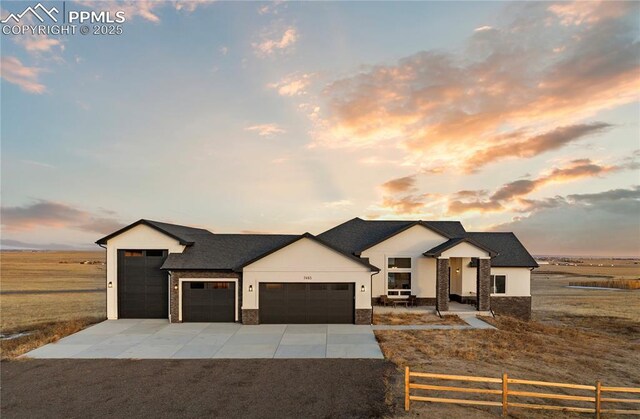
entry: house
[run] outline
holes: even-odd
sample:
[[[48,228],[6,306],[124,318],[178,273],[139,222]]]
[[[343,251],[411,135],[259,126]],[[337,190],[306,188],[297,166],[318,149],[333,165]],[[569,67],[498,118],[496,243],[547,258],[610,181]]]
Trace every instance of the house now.
[[[107,251],[107,315],[108,319],[129,318],[168,318],[170,322],[241,322],[245,324],[274,323],[342,323],[371,324],[372,306],[381,294],[398,300],[414,295],[418,304],[433,306],[441,312],[448,312],[450,301],[474,304],[479,311],[489,310],[528,319],[531,311],[530,271],[538,265],[513,233],[485,233],[467,232],[459,221],[382,221],[354,218],[317,236],[307,233],[299,235],[255,234],[216,234],[202,229],[142,219],[97,241]]]

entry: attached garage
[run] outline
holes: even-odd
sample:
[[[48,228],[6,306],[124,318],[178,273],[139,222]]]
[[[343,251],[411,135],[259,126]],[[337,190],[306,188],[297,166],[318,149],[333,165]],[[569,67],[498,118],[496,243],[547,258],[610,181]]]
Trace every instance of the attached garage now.
[[[261,283],[259,289],[259,317],[261,323],[283,324],[287,323],[300,324],[346,323],[354,323],[355,309],[355,283]]]
[[[134,250],[118,250],[118,273],[117,278],[118,318],[168,318],[168,300],[169,296],[168,289],[168,276],[166,272],[160,269],[168,254],[168,250]]]
[[[234,282],[218,281],[199,281],[195,280],[182,282],[182,321],[187,322],[234,322],[236,319],[236,285]]]

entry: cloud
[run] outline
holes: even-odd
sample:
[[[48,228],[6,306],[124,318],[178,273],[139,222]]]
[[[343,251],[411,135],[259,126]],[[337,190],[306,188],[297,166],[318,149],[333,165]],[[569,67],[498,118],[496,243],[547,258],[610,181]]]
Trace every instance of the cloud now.
[[[18,85],[23,90],[29,93],[40,94],[46,92],[46,86],[39,81],[40,73],[44,71],[40,68],[34,67],[28,67],[22,64],[22,62],[15,57],[9,56],[4,56],[0,58],[0,77],[10,83]]]
[[[284,52],[292,48],[298,39],[299,35],[295,27],[288,27],[282,34],[271,31],[262,35],[260,41],[252,43],[255,53],[259,56],[266,56],[271,55],[277,52]]]
[[[588,24],[593,24],[605,19],[619,18],[627,12],[627,7],[621,2],[609,2],[591,1],[575,1],[556,4],[553,4],[547,9],[559,17],[561,24],[566,26]]]
[[[468,158],[465,163],[465,168],[467,172],[472,172],[489,163],[509,157],[524,158],[534,157],[545,152],[558,149],[570,143],[581,139],[589,135],[600,133],[612,126],[611,124],[600,122],[572,125],[570,126],[558,127],[546,133],[529,137],[517,132],[508,135],[501,138],[499,137],[493,142],[495,145],[485,149],[481,149]]]
[[[326,202],[322,205],[326,208],[331,209],[341,209],[352,206],[354,205],[352,201],[348,200],[340,200],[336,201]]]
[[[292,96],[303,95],[307,93],[305,89],[310,84],[313,74],[293,74],[284,78],[278,82],[268,84],[267,87],[273,89],[277,89],[279,94],[282,96]]]
[[[417,179],[417,175],[413,175],[409,176],[403,177],[388,181],[381,185],[381,186],[385,192],[392,193],[404,193],[416,189],[415,186]]]
[[[614,189],[598,193],[569,195],[564,199],[559,197],[554,200],[553,204],[539,210],[526,217],[517,217],[513,221],[494,226],[493,231],[514,231],[532,252],[540,254],[589,255],[609,256],[613,255],[640,256],[640,217],[640,187],[636,186],[627,189]]]
[[[4,206],[0,209],[2,217],[1,221],[3,229],[7,231],[30,231],[41,227],[60,228],[67,228],[94,233],[107,234],[117,230],[124,225],[112,217],[105,217],[82,210],[63,203],[41,200],[39,200],[29,205],[9,207]]]
[[[558,201],[552,199],[539,201],[523,199],[528,195],[552,183],[561,183],[603,175],[612,172],[628,169],[632,163],[626,163],[619,165],[606,165],[598,164],[589,159],[576,159],[561,167],[556,168],[534,179],[520,179],[505,184],[487,198],[487,191],[461,191],[454,195],[448,206],[448,214],[457,215],[469,212],[478,212],[482,213],[511,211],[524,212],[530,212],[542,208],[546,208]]]
[[[250,126],[244,129],[247,131],[257,132],[259,136],[267,137],[271,137],[275,135],[287,132],[277,124],[273,123],[263,124]]]
[[[425,207],[424,199],[429,195],[409,195],[399,198],[390,197],[388,196],[383,198],[382,207],[393,212],[395,214],[414,214],[421,213]]]
[[[229,51],[229,48],[225,46],[223,46],[219,48],[219,52],[223,55],[227,55]]]
[[[258,14],[262,15],[269,14],[274,14],[274,15],[278,14],[278,8],[286,2],[282,1],[270,1],[272,2],[267,2],[261,5],[258,10]]]
[[[487,28],[471,33],[465,50],[460,53],[437,51],[422,51],[401,59],[395,63],[364,67],[355,74],[329,83],[318,100],[321,111],[311,122],[314,126],[314,146],[359,148],[377,146],[395,146],[404,151],[406,163],[428,170],[435,168],[470,172],[506,158],[530,158],[584,139],[588,135],[600,134],[612,126],[605,122],[588,122],[600,112],[639,100],[640,68],[637,58],[640,54],[636,19],[640,6],[637,2],[604,3],[598,4],[598,19],[591,19],[588,24],[565,26],[565,16],[549,10],[546,3],[524,4],[509,9],[508,23],[499,28]]]
[[[151,22],[158,23],[161,21],[157,10],[170,4],[176,10],[191,13],[195,11],[199,6],[213,3],[213,0],[178,0],[168,1],[146,0],[131,0],[109,1],[103,1],[97,2],[93,0],[77,0],[74,2],[95,11],[107,10],[114,12],[119,11],[123,11],[127,21],[131,21],[135,16]]]

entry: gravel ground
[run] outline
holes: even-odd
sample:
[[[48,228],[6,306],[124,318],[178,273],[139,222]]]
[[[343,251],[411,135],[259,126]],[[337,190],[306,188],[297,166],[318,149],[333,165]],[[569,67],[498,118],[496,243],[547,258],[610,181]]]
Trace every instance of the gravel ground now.
[[[395,367],[387,361],[334,359],[270,360],[26,360],[1,363],[1,417],[6,418],[40,418],[139,417],[168,418],[188,417],[261,418],[315,418],[377,417],[393,415],[385,402],[387,377],[394,373]]]

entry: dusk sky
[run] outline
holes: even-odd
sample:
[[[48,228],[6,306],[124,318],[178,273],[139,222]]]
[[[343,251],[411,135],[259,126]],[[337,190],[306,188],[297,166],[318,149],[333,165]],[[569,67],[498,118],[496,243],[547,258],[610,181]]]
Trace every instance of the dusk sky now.
[[[514,231],[533,254],[639,256],[640,252],[640,2],[509,3],[501,2],[279,2],[66,2],[67,9],[124,10],[123,35],[1,35],[1,138],[2,248],[97,248],[92,242],[122,226],[142,218],[203,227],[215,232],[319,233],[354,216],[370,219],[461,220],[468,231]],[[2,2],[2,19],[34,2]]]

